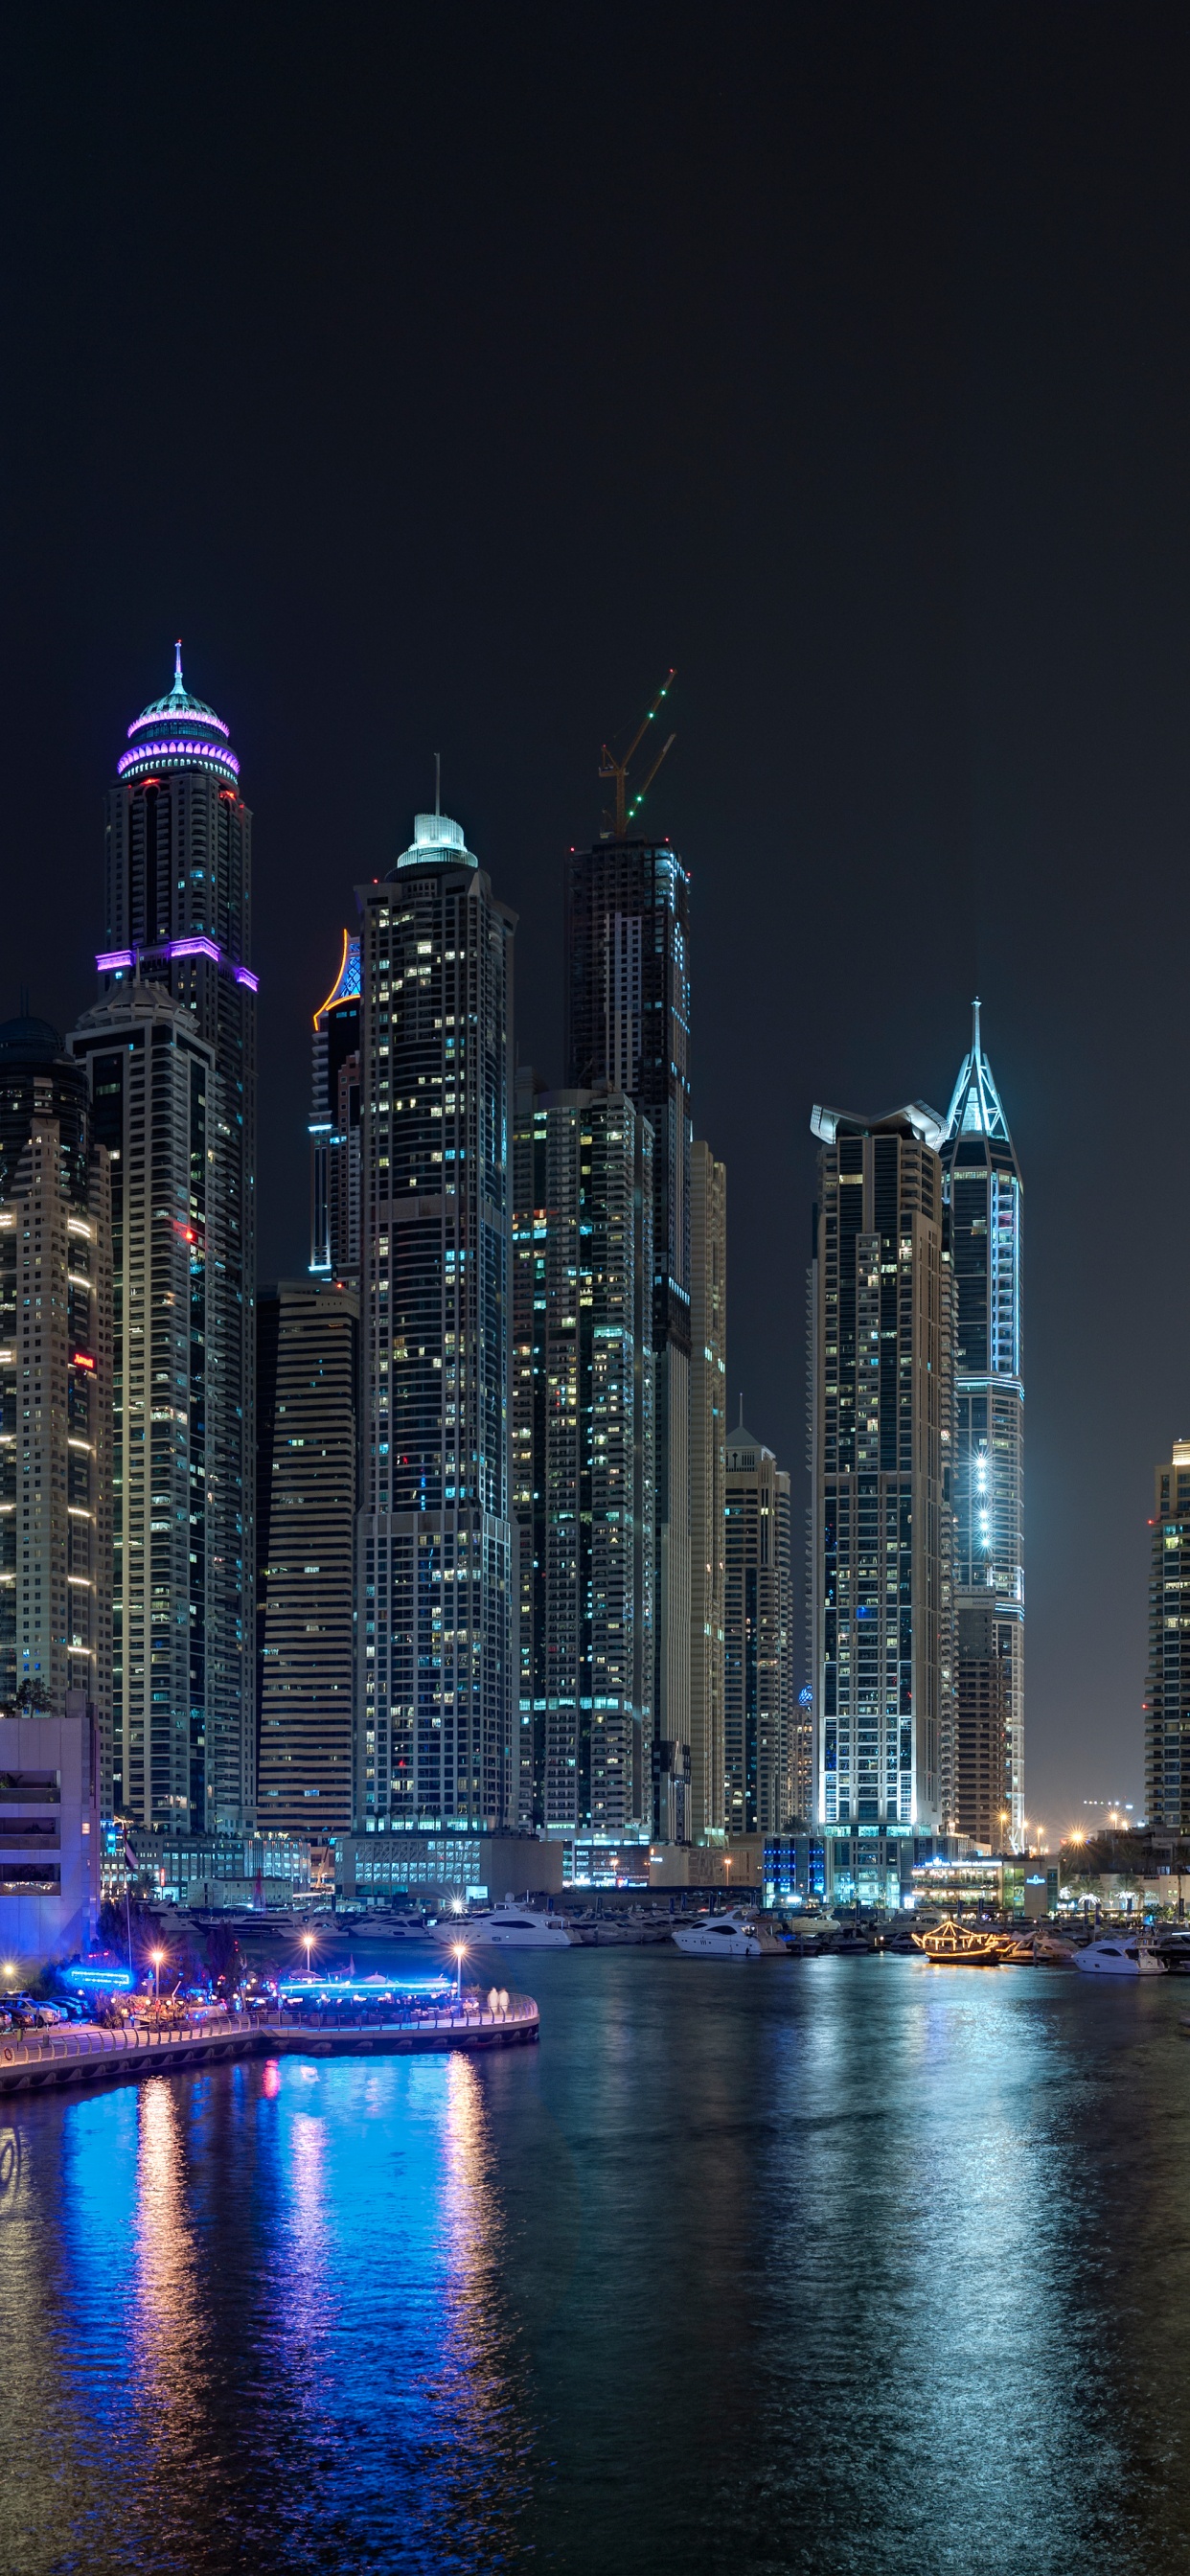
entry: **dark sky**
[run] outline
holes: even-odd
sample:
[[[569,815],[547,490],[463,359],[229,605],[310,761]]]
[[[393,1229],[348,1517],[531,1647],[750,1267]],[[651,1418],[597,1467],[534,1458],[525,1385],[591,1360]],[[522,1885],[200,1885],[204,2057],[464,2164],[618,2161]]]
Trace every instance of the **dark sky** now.
[[[256,960],[261,972],[261,1275],[304,1265],[309,1014],[330,982],[354,884],[393,863],[443,752],[444,801],[521,917],[516,964],[521,1051],[560,1075],[561,853],[599,825],[598,745],[642,710],[671,662],[678,743],[649,806],[693,869],[695,1121],[729,1165],[729,1378],[802,1489],[804,1292],[815,1098],[877,1110],[914,1095],[947,1105],[976,991],[1027,1183],[1028,1813],[1057,1826],[1093,1796],[1138,1796],[1152,1464],[1190,1424],[1185,1038],[1190,395],[1190,15],[1175,7],[665,7],[137,7],[9,11],[0,109],[4,816],[0,996],[67,1021],[90,1000],[101,917],[101,799],[130,718],[169,681],[172,637],[184,636],[187,681],[229,720],[255,822]]]

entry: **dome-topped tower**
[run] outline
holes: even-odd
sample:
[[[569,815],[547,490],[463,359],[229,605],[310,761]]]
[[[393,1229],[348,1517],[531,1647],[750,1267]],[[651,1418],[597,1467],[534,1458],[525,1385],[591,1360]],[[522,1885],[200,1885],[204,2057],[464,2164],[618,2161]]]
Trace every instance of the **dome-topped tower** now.
[[[216,713],[184,687],[180,638],[175,645],[175,677],[170,692],[150,704],[127,729],[131,747],[117,763],[120,780],[131,781],[172,767],[202,765],[229,782],[239,781],[239,763],[229,746],[229,728]]]

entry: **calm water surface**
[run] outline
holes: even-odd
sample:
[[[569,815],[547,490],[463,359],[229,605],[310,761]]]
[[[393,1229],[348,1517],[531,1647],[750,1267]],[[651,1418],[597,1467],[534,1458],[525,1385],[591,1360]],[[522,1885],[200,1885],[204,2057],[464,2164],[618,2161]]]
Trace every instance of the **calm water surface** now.
[[[521,1964],[543,2007],[541,2048],[486,2060],[266,2061],[0,2108],[0,2362],[4,2398],[0,2567],[16,2576],[401,2570],[463,2576],[534,2569],[640,2576],[793,2570],[1079,2576],[1096,2562],[1128,2576],[1179,2545],[1190,2517],[1190,2046],[1178,2029],[1190,1988],[1179,1980],[1119,1989],[1058,1971],[938,1972],[910,1959],[696,1964],[672,1952],[578,1952]]]

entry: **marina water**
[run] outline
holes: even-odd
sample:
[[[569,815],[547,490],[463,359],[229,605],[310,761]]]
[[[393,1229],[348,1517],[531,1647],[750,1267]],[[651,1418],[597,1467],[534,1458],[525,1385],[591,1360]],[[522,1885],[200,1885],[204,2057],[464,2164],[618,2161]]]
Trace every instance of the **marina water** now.
[[[575,2576],[864,2571],[1138,2571],[1179,2539],[1190,2510],[1185,2407],[1190,2309],[1190,2050],[1179,2025],[1190,1991],[1179,1979],[1121,1986],[1037,1968],[974,1976],[889,1957],[733,1965],[635,1949],[536,1957],[518,1971],[542,2002],[541,2048],[494,2058],[245,2061],[213,2071],[5,2103],[0,2116],[0,2298],[6,2429],[0,2563],[12,2576],[404,2570],[455,2576],[554,2568]]]

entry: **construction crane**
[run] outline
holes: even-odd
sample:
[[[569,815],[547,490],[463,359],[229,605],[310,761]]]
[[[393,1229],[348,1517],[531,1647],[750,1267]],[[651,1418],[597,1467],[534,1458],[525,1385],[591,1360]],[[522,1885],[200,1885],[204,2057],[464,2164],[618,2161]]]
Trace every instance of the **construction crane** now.
[[[630,823],[638,813],[648,789],[676,739],[676,735],[671,733],[652,763],[639,789],[629,803],[626,791],[630,765],[669,692],[675,673],[671,668],[624,756],[618,759],[605,743],[602,748],[599,771],[600,778],[614,780],[614,812],[604,815],[605,832],[617,838],[625,838]]]

